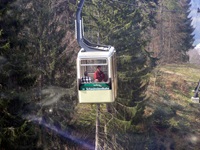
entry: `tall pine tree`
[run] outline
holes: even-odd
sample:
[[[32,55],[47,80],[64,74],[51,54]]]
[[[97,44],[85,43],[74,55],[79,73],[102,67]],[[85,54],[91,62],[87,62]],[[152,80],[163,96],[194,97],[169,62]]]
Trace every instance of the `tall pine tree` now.
[[[188,61],[188,57],[186,52],[190,49],[193,48],[194,37],[193,32],[194,30],[191,24],[191,18],[189,18],[190,8],[190,0],[185,0],[181,1],[175,0],[163,1],[165,0],[159,0],[159,5],[156,10],[158,15],[156,16],[157,20],[156,30],[151,29],[152,38],[149,50],[153,52],[154,52],[155,57],[157,57],[161,60],[158,62],[163,63],[187,62]]]
[[[23,109],[24,107],[29,101],[22,96],[21,93],[27,90],[33,85],[35,78],[29,75],[30,70],[26,64],[26,60],[23,56],[23,52],[26,42],[18,39],[19,32],[23,25],[23,23],[19,16],[20,16],[21,12],[18,8],[15,0],[10,1],[1,1],[0,6],[0,30],[1,34],[0,41],[0,99],[0,144],[1,149],[35,149],[36,147],[34,142],[37,136],[33,131],[33,126],[22,117]]]
[[[26,52],[27,64],[32,68],[32,72],[36,77],[36,81],[33,88],[33,97],[30,96],[33,108],[30,108],[27,119],[31,117],[37,120],[41,118],[42,121],[37,121],[36,128],[39,137],[37,140],[37,147],[43,149],[52,149],[56,147],[58,149],[63,149],[67,140],[65,142],[63,135],[59,133],[69,130],[67,123],[70,121],[74,111],[73,110],[76,103],[76,96],[74,91],[75,85],[75,51],[77,46],[73,31],[74,29],[74,18],[72,21],[73,14],[75,11],[73,2],[63,0],[57,1],[50,0],[28,1],[21,0],[19,6],[24,11],[23,17],[27,22],[26,26],[21,30],[20,39],[27,39]]]
[[[117,67],[118,73],[118,95],[117,102],[110,106],[112,109],[112,114],[110,115],[105,114],[106,117],[101,120],[104,124],[105,137],[100,137],[107,139],[100,145],[105,145],[111,149],[122,146],[125,149],[130,149],[133,145],[128,141],[123,143],[121,140],[124,135],[128,132],[133,132],[140,121],[138,118],[141,117],[143,108],[142,102],[145,98],[145,92],[148,82],[149,78],[149,74],[151,70],[152,66],[152,60],[149,53],[146,51],[145,47],[149,38],[146,34],[147,29],[155,24],[153,15],[151,15],[151,8],[154,8],[156,4],[152,1],[146,2],[142,2],[134,0],[130,0],[123,3],[118,2],[100,1],[94,0],[96,1],[89,1],[85,7],[83,15],[85,18],[84,20],[86,29],[85,34],[87,38],[94,42],[103,44],[112,45],[116,48],[118,65]],[[132,135],[127,134],[127,138],[131,140]]]

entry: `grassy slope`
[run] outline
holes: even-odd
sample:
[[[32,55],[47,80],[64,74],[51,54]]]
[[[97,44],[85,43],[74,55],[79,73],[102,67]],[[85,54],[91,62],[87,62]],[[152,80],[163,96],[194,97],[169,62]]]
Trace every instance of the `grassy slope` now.
[[[135,138],[130,140],[134,148],[131,149],[138,150],[142,149],[157,150],[199,150],[200,146],[200,104],[192,103],[191,98],[193,95],[192,90],[196,87],[197,83],[200,78],[200,67],[187,64],[178,65],[172,64],[174,65],[167,65],[158,67],[153,70],[147,92],[147,99],[144,103],[145,106],[143,115],[137,117],[140,118],[140,122],[136,126],[137,130],[130,134]],[[89,140],[94,139],[95,132],[95,128],[96,106],[94,105],[79,104],[77,107],[77,112],[72,122],[76,127],[80,128],[80,138]],[[106,107],[102,105],[101,108],[103,109]],[[126,133],[125,136],[130,133]],[[81,130],[84,128],[84,131]]]
[[[144,117],[149,118],[149,124],[153,130],[156,137],[159,137],[157,143],[159,145],[165,149],[187,149],[196,150],[200,149],[200,103],[194,103],[190,100],[193,95],[192,91],[195,87],[200,78],[200,67],[192,65],[186,64],[178,65],[172,64],[174,65],[167,65],[155,68],[152,75],[150,84],[148,88],[147,95],[150,97],[148,101],[146,101],[146,107],[144,111]]]

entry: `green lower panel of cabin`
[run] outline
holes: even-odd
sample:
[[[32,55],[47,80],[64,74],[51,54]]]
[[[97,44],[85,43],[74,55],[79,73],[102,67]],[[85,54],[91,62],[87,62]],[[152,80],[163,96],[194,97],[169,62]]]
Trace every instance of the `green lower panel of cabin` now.
[[[88,90],[111,90],[111,87],[109,83],[84,83],[86,84],[81,84],[79,89],[82,91],[83,89],[83,91]]]

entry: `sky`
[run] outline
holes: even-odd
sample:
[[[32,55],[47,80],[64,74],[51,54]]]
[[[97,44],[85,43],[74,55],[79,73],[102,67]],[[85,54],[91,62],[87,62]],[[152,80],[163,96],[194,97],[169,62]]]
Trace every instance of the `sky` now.
[[[194,45],[196,45],[200,43],[200,13],[197,12],[198,8],[200,8],[200,0],[191,0],[191,6],[192,4],[191,8],[191,12],[190,15],[192,18],[193,19],[192,24],[195,29],[194,31],[195,37],[194,36],[195,40]]]

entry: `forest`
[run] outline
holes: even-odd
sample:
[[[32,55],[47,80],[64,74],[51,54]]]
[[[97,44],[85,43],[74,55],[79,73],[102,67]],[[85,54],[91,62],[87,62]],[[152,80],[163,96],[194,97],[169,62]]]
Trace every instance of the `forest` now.
[[[77,54],[80,49],[75,36],[75,23],[78,0],[1,0],[0,3],[0,149],[5,150],[59,150],[90,150],[94,149],[95,137],[95,126],[96,104],[91,104],[79,105],[77,97],[76,70],[76,60]],[[191,24],[192,20],[189,16],[190,10],[191,0],[120,0],[85,0],[85,2],[82,14],[84,19],[85,35],[91,42],[115,46],[117,54],[118,96],[116,102],[109,104],[101,104],[101,110],[99,144],[98,150],[102,149],[109,150],[139,150],[144,149],[153,150],[166,148],[158,142],[156,135],[151,128],[162,129],[168,128],[169,124],[164,124],[165,120],[162,120],[161,113],[155,113],[156,118],[152,124],[150,123],[151,117],[145,115],[145,103],[151,99],[147,95],[147,90],[150,83],[150,78],[156,67],[168,64],[183,64],[189,61],[188,51],[193,48],[194,37],[193,33],[194,29]],[[169,149],[178,149],[176,143],[172,143]],[[173,132],[177,132],[177,129],[173,128]],[[106,110],[109,106],[110,111]]]

